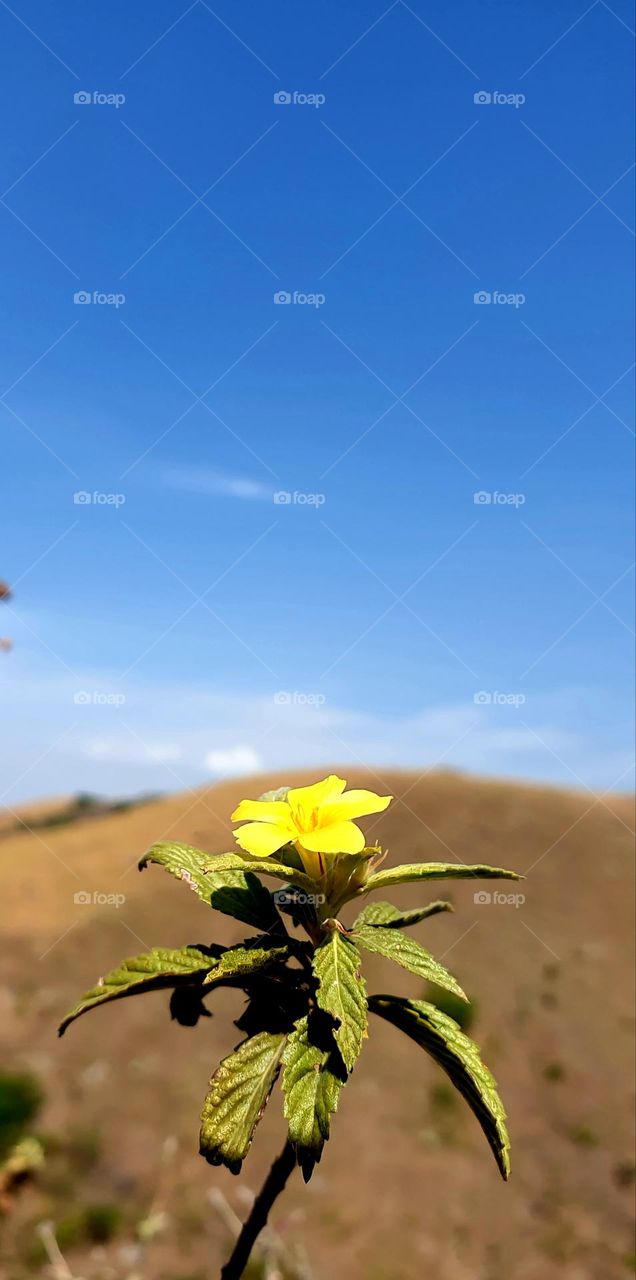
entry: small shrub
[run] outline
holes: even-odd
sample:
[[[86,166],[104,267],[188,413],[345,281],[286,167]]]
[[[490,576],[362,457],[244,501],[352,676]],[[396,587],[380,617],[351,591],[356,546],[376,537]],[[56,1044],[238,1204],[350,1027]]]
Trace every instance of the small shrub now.
[[[0,1073],[0,1156],[4,1155],[22,1135],[37,1114],[44,1100],[41,1088],[35,1077],[27,1073],[6,1074]]]
[[[430,1098],[431,1108],[434,1112],[446,1115],[455,1111],[457,1107],[457,1095],[453,1088],[442,1082],[432,1085],[430,1092]]]
[[[630,1188],[634,1183],[636,1179],[636,1163],[632,1160],[626,1160],[618,1163],[614,1166],[613,1173],[614,1183],[621,1188]]]
[[[569,1131],[569,1138],[577,1145],[591,1148],[599,1146],[599,1137],[587,1124],[582,1123],[572,1127]]]
[[[555,1061],[547,1064],[543,1069],[543,1076],[546,1081],[553,1082],[560,1082],[564,1079],[566,1074],[565,1069],[561,1063]]]
[[[115,1204],[95,1204],[87,1206],[83,1214],[83,1228],[86,1238],[92,1242],[104,1244],[111,1240],[120,1228],[122,1216],[121,1211]]]

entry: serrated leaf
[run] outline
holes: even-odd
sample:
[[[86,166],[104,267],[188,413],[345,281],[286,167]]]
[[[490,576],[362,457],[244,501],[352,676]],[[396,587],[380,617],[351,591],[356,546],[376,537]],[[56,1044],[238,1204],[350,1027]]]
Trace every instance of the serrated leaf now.
[[[163,866],[170,874],[183,881],[205,902],[214,908],[264,932],[285,932],[284,925],[277,911],[271,894],[254,873],[232,855],[218,855],[231,858],[232,863],[209,870],[212,856],[194,847],[180,843],[164,842],[153,845],[140,861],[139,866],[142,870],[151,862]]]
[[[147,991],[173,987],[182,982],[192,983],[195,978],[202,982],[205,975],[217,962],[214,952],[208,954],[195,948],[186,947],[178,950],[154,949],[142,955],[126,960],[117,968],[104,977],[82,997],[61,1023],[58,1034],[62,1035],[66,1029],[77,1017],[100,1004]]]
[[[515,872],[482,864],[471,865],[456,863],[415,863],[389,868],[370,875],[366,883],[360,890],[360,895],[378,889],[409,882],[453,878],[472,878],[476,879],[493,878],[518,880],[524,878]]]
[[[356,944],[335,928],[315,951],[313,957],[313,971],[319,983],[316,998],[319,1007],[336,1019],[335,1039],[347,1070],[351,1071],[360,1052],[367,1025],[366,985],[360,974],[361,957]]]
[[[244,976],[256,971],[284,962],[290,957],[290,946],[278,944],[273,940],[257,938],[226,950],[208,966],[208,972],[203,981],[205,986],[211,985],[228,978]]]
[[[340,1091],[346,1080],[346,1070],[334,1045],[330,1029],[325,1039],[317,1030],[316,1017],[302,1017],[288,1039],[283,1056],[284,1069],[282,1083],[285,1096],[284,1111],[289,1127],[289,1139],[293,1143],[305,1182],[309,1181],[315,1165],[320,1160],[324,1143],[329,1137],[331,1116],[337,1109]]]
[[[361,925],[381,926],[389,928],[400,928],[414,925],[436,914],[443,912],[451,912],[455,909],[449,901],[439,900],[429,904],[425,907],[408,911],[402,911],[388,902],[374,902],[367,905],[358,916],[354,924],[354,929]]]
[[[273,896],[253,872],[231,871],[206,874],[206,881],[214,883],[210,895],[210,904],[212,908],[254,927],[266,933],[286,936],[287,931],[278,911]]]
[[[285,1034],[260,1033],[242,1042],[236,1050],[221,1061],[210,1082],[201,1117],[200,1152],[212,1165],[224,1164],[234,1173],[238,1173],[251,1144],[256,1126],[263,1112],[280,1069],[282,1054],[286,1038]]]
[[[310,894],[315,894],[318,888],[317,882],[294,865],[298,856],[295,850],[291,851],[289,864],[270,857],[262,860],[257,859],[245,851],[238,849],[232,852],[208,856],[206,862],[206,874],[237,870],[250,871],[262,875],[268,875],[292,884]]]
[[[394,928],[362,924],[352,932],[352,939],[366,949],[391,959],[399,965],[420,977],[432,982],[467,1000],[465,993],[452,975],[424,948],[414,939]]]
[[[427,1002],[407,1000],[391,996],[380,995],[369,997],[369,1009],[395,1025],[428,1052],[446,1072],[454,1085],[464,1097],[475,1114],[490,1145],[503,1178],[507,1179],[510,1171],[509,1152],[510,1143],[506,1127],[506,1115],[494,1078],[482,1060],[478,1046],[463,1033],[455,1021]]]

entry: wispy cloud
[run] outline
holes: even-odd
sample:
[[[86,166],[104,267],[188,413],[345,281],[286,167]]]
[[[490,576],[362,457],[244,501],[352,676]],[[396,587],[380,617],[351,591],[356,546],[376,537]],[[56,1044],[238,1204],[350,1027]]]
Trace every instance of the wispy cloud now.
[[[164,764],[176,763],[181,755],[181,747],[174,743],[156,741],[135,743],[118,736],[111,738],[90,738],[80,743],[80,748],[87,758],[121,766],[144,766],[150,764]]]
[[[175,491],[199,494],[203,496],[234,498],[252,501],[271,501],[273,490],[265,484],[250,477],[230,475],[209,469],[180,467],[173,467],[163,472],[162,481],[165,486]]]

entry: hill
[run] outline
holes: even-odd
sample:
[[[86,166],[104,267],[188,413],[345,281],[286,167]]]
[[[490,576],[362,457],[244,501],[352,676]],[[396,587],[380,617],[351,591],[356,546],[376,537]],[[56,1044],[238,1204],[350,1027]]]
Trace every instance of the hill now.
[[[389,849],[389,860],[485,861],[527,872],[521,905],[475,902],[473,883],[451,881],[428,894],[413,885],[391,891],[392,901],[412,907],[442,893],[453,900],[456,914],[435,917],[415,930],[477,1000],[473,1033],[499,1082],[511,1123],[513,1172],[509,1185],[502,1184],[475,1120],[427,1056],[378,1019],[345,1094],[320,1168],[307,1189],[295,1177],[277,1208],[274,1223],[312,1257],[314,1280],[414,1280],[427,1275],[446,1280],[622,1280],[633,1266],[630,1215],[633,1175],[632,813],[630,799],[485,780],[440,771],[428,774],[344,769],[350,784],[396,795],[388,812],[364,823],[367,834]],[[43,1135],[48,1158],[39,1184],[26,1189],[0,1232],[2,1273],[14,1280],[39,1273],[34,1224],[48,1215],[60,1225],[68,1259],[84,1278],[137,1276],[147,1280],[212,1280],[227,1249],[225,1230],[206,1199],[210,1189],[221,1188],[239,1214],[245,1214],[238,1183],[224,1170],[211,1170],[197,1155],[198,1114],[213,1065],[241,1038],[231,1021],[242,1009],[235,993],[218,992],[216,1017],[191,1030],[170,1022],[163,992],[95,1011],[56,1042],[55,1025],[81,992],[122,958],[155,945],[237,941],[246,931],[233,921],[209,912],[188,890],[154,867],[139,876],[135,864],[150,842],[171,837],[215,851],[232,848],[229,814],[238,800],[284,783],[314,780],[293,770],[285,777],[246,778],[112,812],[60,818],[25,829],[0,820],[0,898],[3,916],[0,980],[2,1062],[35,1078],[46,1098],[33,1129]],[[284,1135],[280,1101],[272,1100],[240,1178],[256,1190]],[[423,995],[419,980],[369,956],[368,990]],[[166,1227],[136,1257],[133,1231],[151,1208],[167,1212]],[[158,1175],[165,1139],[175,1137],[178,1145]],[[101,1229],[80,1207],[102,1207]]]

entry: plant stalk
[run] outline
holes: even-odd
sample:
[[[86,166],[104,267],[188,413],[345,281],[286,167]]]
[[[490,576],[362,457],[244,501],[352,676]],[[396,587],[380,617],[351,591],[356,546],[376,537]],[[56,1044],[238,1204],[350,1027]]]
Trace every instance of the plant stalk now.
[[[260,1191],[255,1199],[248,1217],[242,1228],[231,1257],[221,1270],[220,1280],[241,1280],[258,1236],[266,1224],[269,1213],[277,1197],[283,1190],[290,1175],[296,1164],[296,1156],[291,1143],[287,1141],[281,1153],[274,1162]]]

